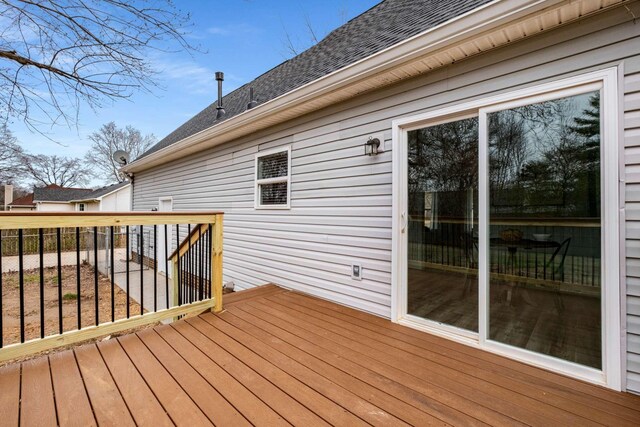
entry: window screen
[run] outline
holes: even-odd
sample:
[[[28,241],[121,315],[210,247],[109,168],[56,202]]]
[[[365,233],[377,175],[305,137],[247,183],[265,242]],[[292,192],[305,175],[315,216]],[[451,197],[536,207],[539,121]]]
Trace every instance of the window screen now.
[[[288,151],[285,151],[258,158],[258,179],[266,179],[280,177],[286,177],[288,174]]]
[[[287,148],[280,151],[263,154],[258,154],[256,161],[256,208],[288,208],[289,204],[290,150]]]

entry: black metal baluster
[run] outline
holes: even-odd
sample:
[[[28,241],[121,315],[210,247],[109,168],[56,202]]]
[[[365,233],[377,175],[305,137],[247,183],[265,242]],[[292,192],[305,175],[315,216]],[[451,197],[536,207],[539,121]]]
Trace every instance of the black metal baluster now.
[[[44,233],[42,228],[40,228],[39,231],[39,283],[40,310],[40,335],[43,339],[45,335],[44,304]]]
[[[209,229],[208,231],[209,239],[208,243],[209,253],[207,258],[210,264],[209,271],[209,293],[208,298],[212,297],[213,275],[212,255],[213,253],[213,229],[211,224],[209,224]]]
[[[144,261],[144,246],[143,227],[144,226],[140,225],[140,314],[142,315],[144,312],[144,267],[143,269]]]
[[[2,296],[3,282],[2,278],[3,274],[2,265],[2,258],[3,254],[2,247],[2,230],[0,230],[0,348],[4,347],[3,346],[3,311],[2,309],[3,305]]]
[[[187,255],[188,277],[188,285],[186,289],[186,298],[188,303],[192,303],[191,294],[191,289],[193,285],[192,261],[191,244],[191,226],[192,225],[188,224],[187,251]]]
[[[18,233],[18,242],[19,264],[19,285],[20,313],[20,334],[22,344],[25,340],[24,319],[24,275],[23,244],[23,230],[19,228]]]
[[[164,224],[164,250],[165,248],[164,254],[165,260],[164,258],[165,268],[165,277],[166,307],[168,310],[169,306],[169,280],[168,255],[169,257],[168,248],[168,228],[167,224]]]
[[[154,312],[158,311],[157,310],[157,266],[158,262],[157,253],[157,225],[154,224],[153,229],[154,237],[153,235],[154,255],[153,253],[154,260],[153,277],[154,275],[153,285],[154,289],[153,290],[154,300],[153,306],[154,308]]]
[[[130,242],[130,227],[128,224],[126,227],[126,317],[129,318],[130,316],[130,296],[129,298],[130,292],[130,258],[129,254]]]
[[[198,233],[199,237],[198,241],[199,255],[199,274],[198,297],[198,301],[202,300],[203,294],[202,296],[203,284],[203,253],[202,236],[201,227],[199,224],[198,229]]]
[[[95,325],[98,326],[99,324],[99,300],[98,277],[98,227],[93,227],[94,254],[94,292],[95,314]]]
[[[59,333],[62,334],[63,332],[63,311],[62,302],[63,304],[62,295],[62,265],[61,254],[62,250],[61,243],[61,230],[59,226],[56,230],[57,254],[58,291],[58,304],[59,326]]]
[[[180,279],[181,277],[178,293],[178,298],[181,304],[184,302],[183,297],[183,290],[185,278],[184,273],[185,257],[183,256],[184,257],[179,257],[179,265]]]
[[[76,227],[76,263],[77,285],[77,326],[78,330],[82,328],[81,317],[81,268],[80,245],[80,231],[79,227]]]
[[[179,228],[179,224],[176,224],[176,235],[177,247],[176,252],[178,271],[176,272],[177,276],[177,280],[178,292],[177,291],[178,299],[177,304],[180,305],[182,304],[181,299],[181,287],[182,283],[181,276],[183,270],[182,268],[180,254],[180,247]],[[175,300],[174,303],[175,305]]]
[[[110,292],[111,304],[111,322],[115,321],[115,291],[114,289],[115,285],[114,266],[115,262],[114,237],[114,226],[109,227],[110,236],[109,240],[110,244],[110,264],[111,286]]]

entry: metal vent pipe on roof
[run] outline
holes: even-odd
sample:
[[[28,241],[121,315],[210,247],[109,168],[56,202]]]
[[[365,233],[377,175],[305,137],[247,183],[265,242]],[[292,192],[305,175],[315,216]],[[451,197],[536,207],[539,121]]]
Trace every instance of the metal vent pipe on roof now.
[[[252,86],[250,89],[249,96],[250,94],[250,101],[247,106],[247,110],[248,109],[254,108],[258,104],[254,97],[254,90]]]
[[[224,73],[220,71],[216,71],[218,72],[215,72],[215,79],[217,80],[218,84],[218,95],[216,120],[218,120],[222,118],[226,113],[222,105],[222,83],[224,80]]]

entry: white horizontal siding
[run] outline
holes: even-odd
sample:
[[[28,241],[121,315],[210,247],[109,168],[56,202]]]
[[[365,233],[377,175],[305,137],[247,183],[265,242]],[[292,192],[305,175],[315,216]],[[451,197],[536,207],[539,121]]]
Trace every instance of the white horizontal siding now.
[[[636,57],[634,61],[627,61],[625,67],[623,108],[624,112],[623,116],[625,161],[625,199],[626,237],[625,245],[626,251],[626,288],[627,302],[626,306],[627,326],[627,389],[640,393],[640,62]]]
[[[622,138],[628,160],[625,169],[627,281],[627,387],[640,393],[640,138],[640,26],[634,24],[624,7],[614,10],[518,43],[352,99],[229,143],[135,175],[134,210],[148,210],[157,206],[159,196],[173,196],[175,210],[223,210],[225,214],[225,281],[233,280],[240,289],[271,282],[329,299],[384,316],[390,316],[392,152],[391,123],[394,119],[613,65],[624,64],[624,134]],[[292,146],[291,210],[254,210],[254,156],[258,151],[286,145]],[[383,134],[385,151],[377,156],[363,156],[363,143],[373,134]],[[357,282],[350,277],[351,263],[362,263],[365,279]]]

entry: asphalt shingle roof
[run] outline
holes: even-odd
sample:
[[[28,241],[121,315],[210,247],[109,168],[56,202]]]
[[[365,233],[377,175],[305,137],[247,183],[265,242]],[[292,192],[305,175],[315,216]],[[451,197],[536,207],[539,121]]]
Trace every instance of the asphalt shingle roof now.
[[[72,188],[61,187],[56,185],[50,185],[48,186],[34,189],[33,196],[33,201],[51,201],[68,202],[75,199],[78,199],[93,191],[92,189]]]
[[[30,193],[20,198],[16,198],[13,202],[9,203],[9,206],[35,206],[34,202],[33,201],[33,193]]]
[[[216,122],[216,103],[214,102],[145,152],[141,158],[179,141],[245,111],[249,100],[249,88],[253,88],[259,105],[387,48],[474,9],[493,0],[385,0],[330,33],[318,43],[302,53],[270,70],[249,83],[237,89],[223,97],[223,105],[227,114],[220,120]],[[212,99],[216,96],[214,88],[214,80],[212,75]]]
[[[96,199],[100,197],[110,193],[131,183],[127,181],[119,183],[99,188],[92,191],[87,194],[84,194],[76,200],[89,200]]]

